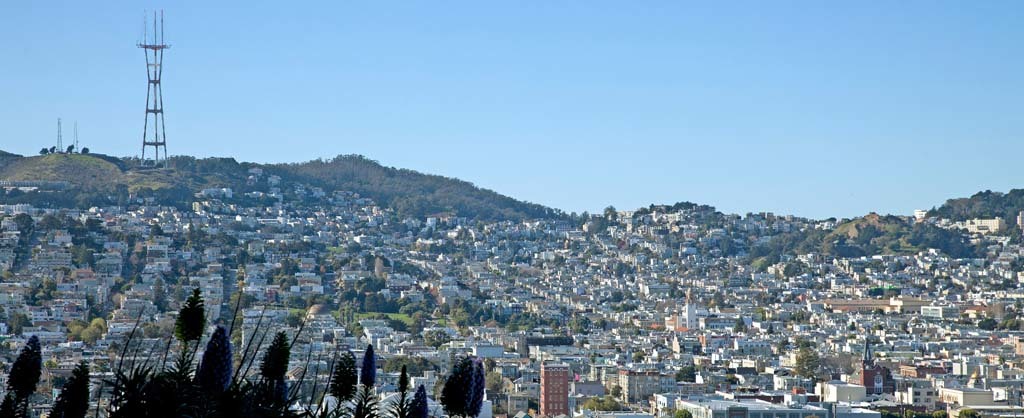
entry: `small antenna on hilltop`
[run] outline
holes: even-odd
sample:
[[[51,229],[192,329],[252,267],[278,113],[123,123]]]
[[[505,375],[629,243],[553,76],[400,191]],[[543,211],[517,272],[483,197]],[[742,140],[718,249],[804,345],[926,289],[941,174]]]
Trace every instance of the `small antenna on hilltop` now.
[[[62,139],[61,122],[61,118],[57,118],[57,144],[56,146],[59,153],[62,149]]]
[[[77,121],[75,121],[74,124],[74,134],[73,132],[74,140],[74,149],[78,151],[78,144],[79,146],[78,137],[78,128]]]

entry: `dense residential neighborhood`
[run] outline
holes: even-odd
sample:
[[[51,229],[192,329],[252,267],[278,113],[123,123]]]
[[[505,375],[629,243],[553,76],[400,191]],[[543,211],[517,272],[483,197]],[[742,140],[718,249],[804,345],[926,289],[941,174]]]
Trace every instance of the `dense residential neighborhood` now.
[[[0,206],[0,251],[3,357],[7,370],[29,338],[39,339],[44,372],[29,401],[34,416],[45,416],[80,361],[90,365],[89,408],[109,411],[114,393],[109,384],[130,351],[130,360],[170,364],[179,345],[170,342],[194,290],[205,304],[206,327],[197,360],[216,326],[226,329],[237,362],[258,357],[279,330],[293,342],[284,380],[298,399],[325,389],[339,352],[370,358],[377,377],[373,396],[381,406],[397,402],[401,370],[407,369],[412,388],[425,387],[429,417],[454,415],[442,402],[445,382],[465,357],[479,360],[487,384],[478,417],[697,418],[837,418],[1013,416],[1020,414],[1024,369],[1021,216],[1014,219],[948,219],[935,209],[901,217],[871,214],[854,220],[817,220],[763,213],[728,215],[706,206],[687,203],[524,220],[488,221],[444,213],[423,217],[404,216],[357,193],[291,182],[253,167],[248,174],[249,192],[222,187],[197,190],[188,205],[168,206],[151,197],[133,195],[122,205],[84,209],[48,208],[23,203]],[[36,186],[11,183],[6,190],[42,193]]]
[[[1024,153],[1024,1],[928,1],[903,2],[548,2],[142,2],[4,2],[0,12],[0,252],[0,418],[1024,418],[1024,175],[1015,169]]]

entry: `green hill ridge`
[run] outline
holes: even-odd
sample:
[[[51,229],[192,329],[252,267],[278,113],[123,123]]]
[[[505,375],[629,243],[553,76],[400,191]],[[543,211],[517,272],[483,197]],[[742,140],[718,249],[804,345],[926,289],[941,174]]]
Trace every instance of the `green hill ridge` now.
[[[564,216],[560,211],[540,205],[520,201],[457,179],[383,166],[377,162],[358,155],[344,155],[328,160],[317,160],[292,164],[240,163],[230,158],[198,158],[179,156],[170,158],[166,169],[139,169],[137,160],[117,158],[98,154],[54,154],[24,157],[0,151],[0,180],[29,181],[64,181],[74,185],[70,190],[56,194],[25,193],[7,197],[7,203],[32,203],[42,207],[84,207],[114,204],[130,196],[153,197],[160,204],[185,207],[191,202],[193,193],[208,187],[229,187],[239,193],[250,191],[267,191],[265,185],[252,185],[247,182],[250,168],[261,168],[267,176],[276,175],[282,178],[282,191],[293,185],[321,187],[329,193],[335,191],[352,191],[397,211],[400,215],[422,217],[437,214],[448,214],[483,220],[518,220],[534,218],[558,218]]]

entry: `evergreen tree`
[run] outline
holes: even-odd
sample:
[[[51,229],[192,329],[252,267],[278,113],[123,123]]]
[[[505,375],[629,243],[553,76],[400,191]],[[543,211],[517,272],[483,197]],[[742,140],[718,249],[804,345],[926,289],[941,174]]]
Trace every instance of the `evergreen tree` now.
[[[79,363],[73,371],[71,376],[64,385],[50,413],[49,417],[54,418],[84,418],[88,412],[89,404],[89,365],[84,361]]]
[[[193,292],[179,312],[175,325],[175,335],[181,342],[185,343],[199,340],[202,335],[206,323],[205,310],[205,306],[199,289],[195,288]]]
[[[157,278],[153,286],[153,302],[159,312],[164,312],[167,307],[166,291],[164,285],[163,279]]]
[[[810,378],[814,377],[821,363],[820,358],[817,352],[809,347],[801,347],[797,353],[795,361],[795,372],[802,377]]]
[[[469,372],[469,397],[466,411],[468,416],[474,418],[478,417],[482,407],[486,383],[484,367],[480,357],[473,357],[472,366]]]
[[[282,403],[286,401],[286,383],[284,379],[288,366],[290,355],[290,349],[287,335],[283,332],[278,332],[275,336],[265,355],[261,364],[260,370],[264,385],[264,401],[270,404]]]
[[[483,363],[480,359],[474,356],[467,356],[459,359],[453,366],[451,373],[445,382],[441,396],[441,401],[447,413],[452,417],[475,418],[479,415],[482,406],[486,381]]]
[[[7,393],[0,405],[0,418],[20,418],[29,416],[28,407],[28,399],[35,391],[41,375],[42,364],[40,343],[38,337],[33,335],[29,339],[12,366],[8,379]]]
[[[330,394],[342,402],[352,399],[356,392],[357,386],[357,373],[354,354],[350,351],[346,350],[339,360],[333,373],[330,385]]]
[[[420,385],[417,390],[410,405],[410,413],[409,418],[428,418],[428,401],[424,385]]]
[[[469,391],[472,377],[473,361],[469,356],[459,358],[455,363],[450,374],[447,378],[442,389],[441,398],[441,402],[447,414],[452,417],[461,417],[466,418],[470,417],[469,410],[469,405],[471,398]]]

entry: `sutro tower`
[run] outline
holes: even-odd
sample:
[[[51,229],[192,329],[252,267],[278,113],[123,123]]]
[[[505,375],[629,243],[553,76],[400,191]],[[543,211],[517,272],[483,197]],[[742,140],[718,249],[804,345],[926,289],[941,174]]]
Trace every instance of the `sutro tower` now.
[[[166,162],[167,155],[161,84],[162,64],[164,50],[171,47],[164,42],[163,27],[164,27],[162,9],[159,13],[159,26],[157,14],[154,10],[152,43],[149,42],[148,25],[144,14],[143,41],[136,45],[144,50],[146,57],[148,82],[147,91],[147,98],[141,162],[143,166],[150,164],[155,167],[159,166]],[[147,162],[146,151],[151,146],[153,150],[153,157],[151,162]]]

